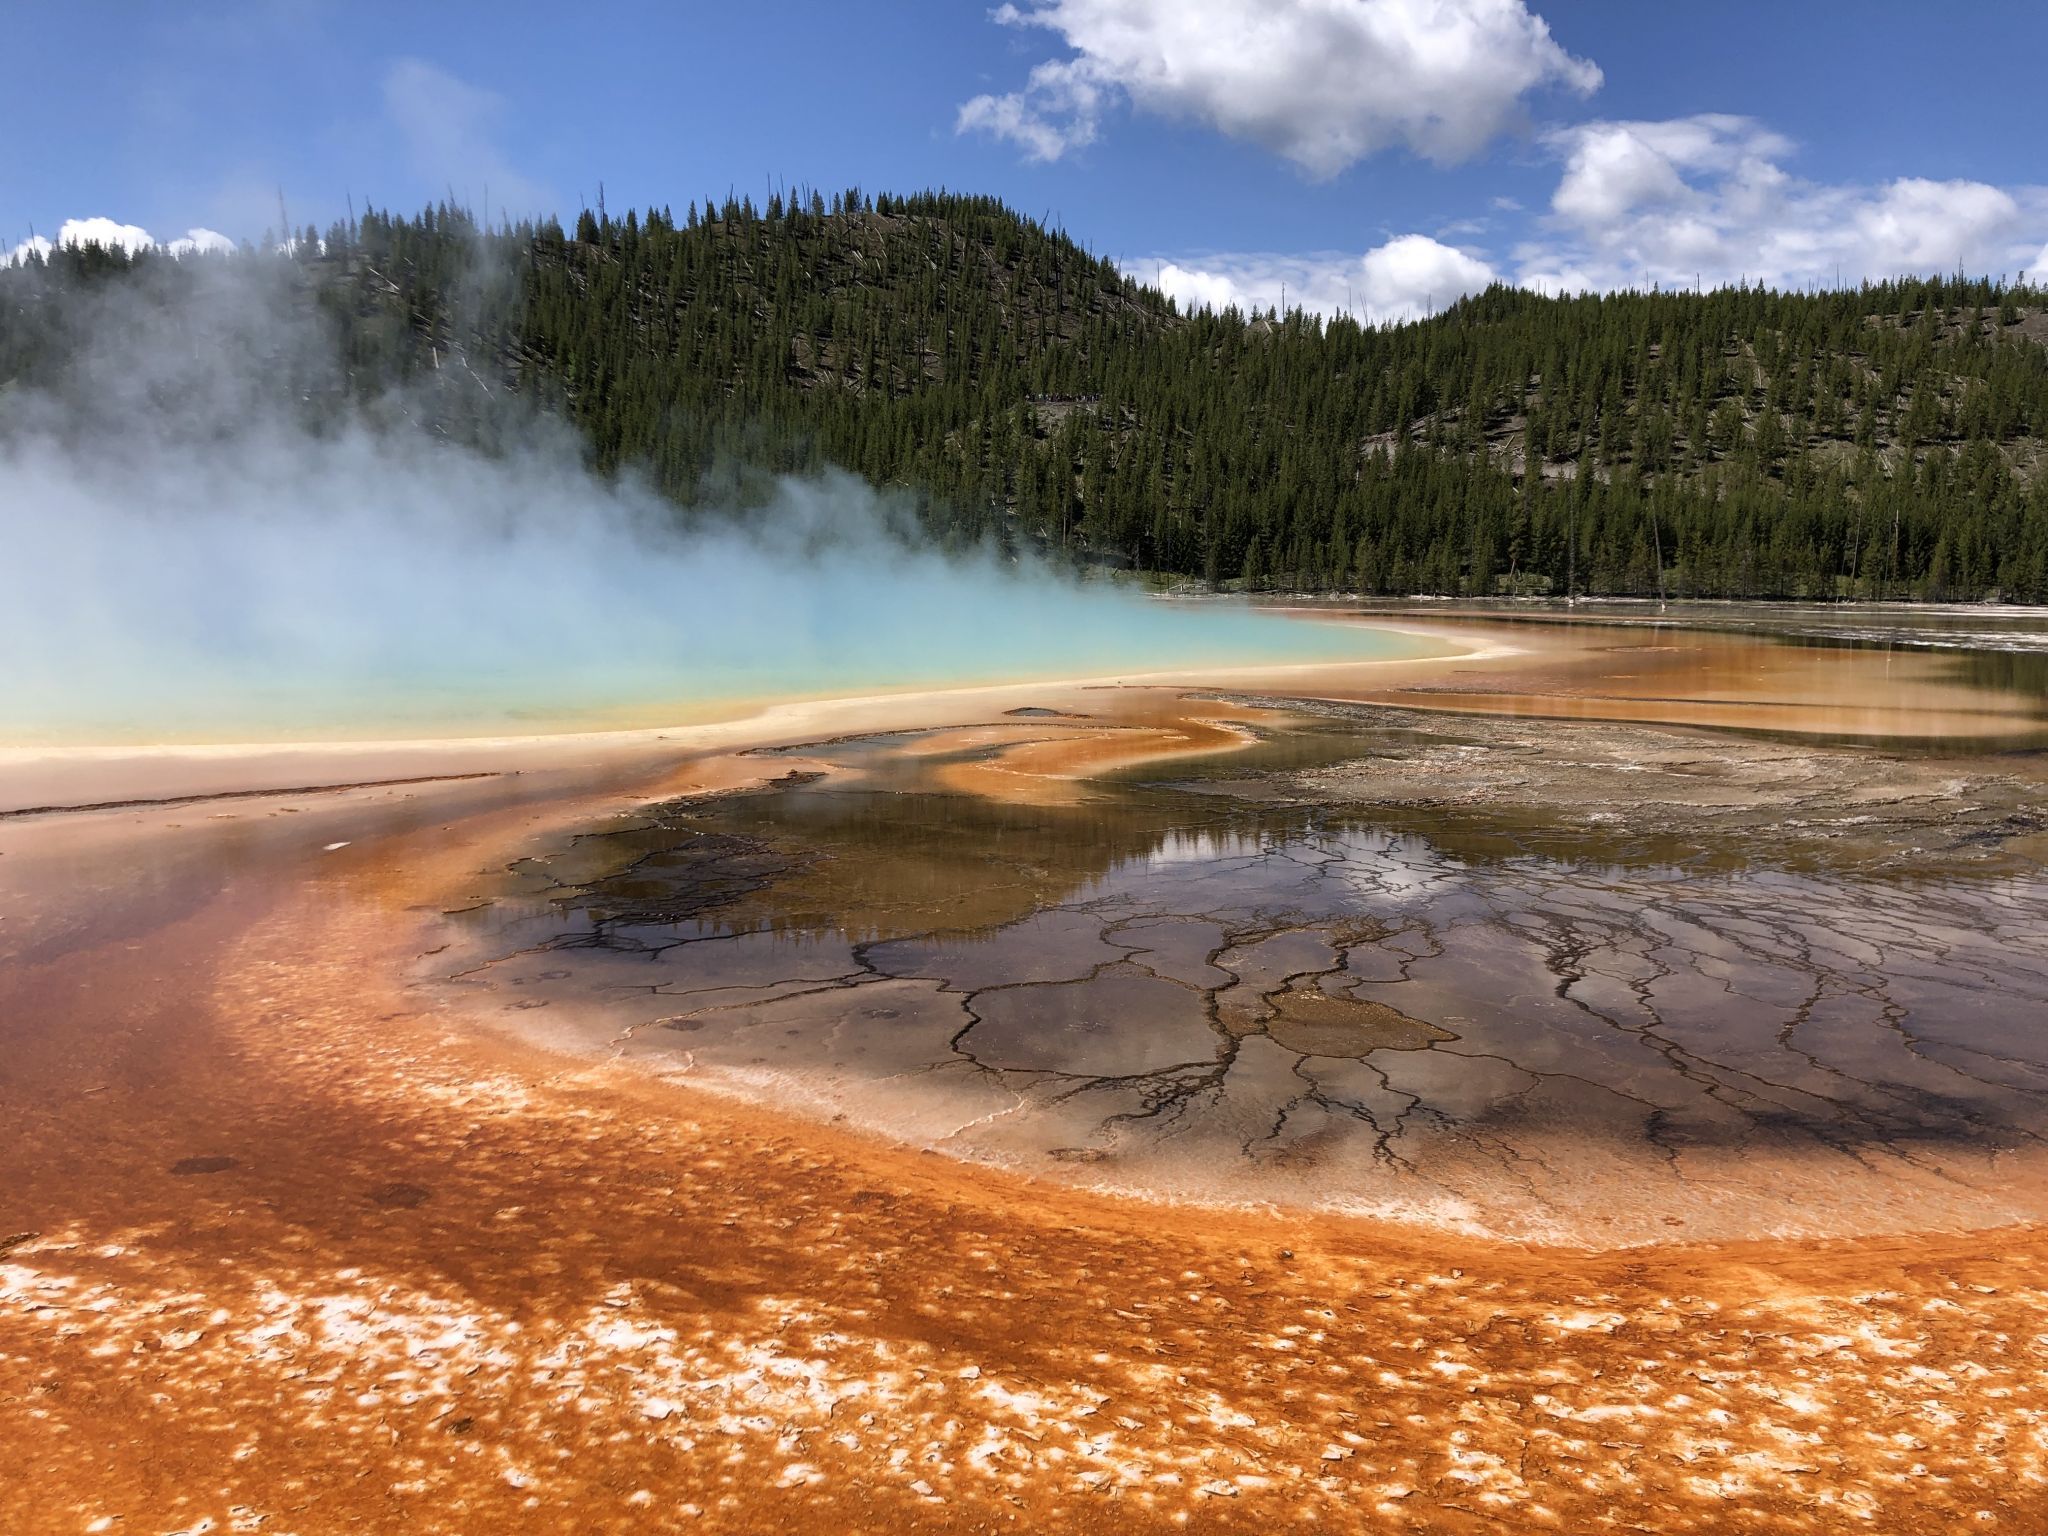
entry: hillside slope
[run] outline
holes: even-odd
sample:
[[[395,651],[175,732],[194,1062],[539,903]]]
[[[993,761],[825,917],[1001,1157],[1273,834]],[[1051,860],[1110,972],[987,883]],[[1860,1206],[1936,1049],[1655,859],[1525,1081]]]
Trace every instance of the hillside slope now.
[[[908,492],[933,530],[1248,587],[1481,594],[1514,591],[2048,599],[2048,295],[1981,282],[1919,279],[1813,296],[1747,290],[1553,299],[1497,288],[1419,324],[1380,329],[1295,315],[1186,314],[1070,240],[986,198],[847,194],[601,217],[484,232],[447,207],[298,234],[291,253],[183,262],[86,250],[0,273],[0,380],[65,392],[89,409],[99,383],[79,362],[108,293],[130,289],[159,311],[220,310],[223,284],[318,329],[319,345],[279,347],[266,327],[210,317],[195,355],[228,357],[319,411],[411,381],[408,401],[451,435],[488,441],[508,428],[505,401],[537,402],[577,423],[601,469],[643,468],[678,501],[749,502],[762,476],[837,464]]]

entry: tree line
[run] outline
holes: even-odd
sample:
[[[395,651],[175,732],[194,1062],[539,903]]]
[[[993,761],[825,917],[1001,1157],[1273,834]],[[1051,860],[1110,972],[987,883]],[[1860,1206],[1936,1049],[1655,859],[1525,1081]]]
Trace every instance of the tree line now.
[[[1914,278],[1808,294],[1754,288],[1550,297],[1498,286],[1423,321],[1383,327],[1296,312],[1186,312],[1063,234],[985,197],[850,191],[739,198],[481,228],[467,211],[441,204],[407,217],[378,211],[218,257],[65,249],[0,271],[0,385],[80,390],[74,362],[111,290],[175,310],[219,289],[222,270],[317,328],[320,357],[251,357],[251,367],[306,372],[284,384],[316,414],[407,387],[449,437],[488,444],[509,432],[508,400],[570,419],[599,471],[643,473],[682,506],[751,506],[774,476],[839,465],[911,497],[930,534],[1235,588],[1402,593],[2048,600],[2048,300],[2039,289],[1961,277]]]

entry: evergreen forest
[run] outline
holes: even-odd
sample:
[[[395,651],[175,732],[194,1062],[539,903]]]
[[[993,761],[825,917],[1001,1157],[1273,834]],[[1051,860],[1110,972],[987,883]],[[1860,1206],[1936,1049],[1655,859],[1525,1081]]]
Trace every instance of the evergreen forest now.
[[[741,198],[487,228],[449,205],[403,217],[375,210],[227,255],[64,249],[0,269],[0,434],[45,395],[90,409],[104,376],[83,366],[105,316],[135,302],[171,316],[241,292],[252,307],[284,308],[319,338],[316,358],[266,342],[264,327],[194,329],[194,349],[222,354],[316,418],[401,395],[450,438],[490,446],[523,419],[507,406],[566,417],[598,472],[643,474],[682,507],[755,505],[774,476],[840,467],[902,494],[932,536],[1235,590],[2048,602],[2048,293],[1980,278],[1916,278],[1808,294],[1752,288],[1551,297],[1499,286],[1418,322],[1380,327],[1299,312],[1188,312],[1060,232],[983,197],[851,191]]]

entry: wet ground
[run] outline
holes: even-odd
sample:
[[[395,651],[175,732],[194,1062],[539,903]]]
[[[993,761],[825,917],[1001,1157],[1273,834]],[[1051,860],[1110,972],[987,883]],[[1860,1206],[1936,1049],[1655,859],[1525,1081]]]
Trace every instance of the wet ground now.
[[[1809,739],[1819,736],[1871,746],[1962,754],[2048,748],[2048,610],[1696,603],[1582,602],[1574,606],[1514,603],[1454,610],[1441,604],[1411,604],[1362,610],[1311,605],[1300,611],[1368,623],[1433,623],[1468,638],[1551,653],[1532,669],[1525,654],[1490,669],[1465,667],[1386,687],[1341,687],[1335,694],[1449,712],[1693,725],[1751,736]]]
[[[629,1059],[658,1074],[839,1119],[946,1153],[1128,1193],[1396,1216],[1497,1236],[1582,1242],[1866,1233],[1990,1226],[2048,1215],[2048,795],[2030,754],[1956,756],[1952,740],[1887,751],[1792,733],[1742,739],[1613,720],[1555,724],[1359,704],[1187,698],[1177,707],[1233,750],[1122,770],[1074,798],[1067,781],[1010,774],[1006,799],[975,792],[1000,772],[1115,733],[1072,709],[961,730],[874,736],[804,749],[802,766],[760,789],[667,804],[591,829],[487,886],[429,972],[462,990],[479,1013],[546,1045]],[[1719,695],[1729,659],[1716,638],[1693,690]],[[1879,659],[1836,650],[1846,683]],[[1668,644],[1647,665],[1669,689]],[[1953,686],[1939,709],[1972,707]]]

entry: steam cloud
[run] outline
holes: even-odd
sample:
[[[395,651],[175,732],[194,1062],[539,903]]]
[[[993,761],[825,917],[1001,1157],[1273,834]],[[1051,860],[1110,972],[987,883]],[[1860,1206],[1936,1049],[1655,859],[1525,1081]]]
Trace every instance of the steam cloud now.
[[[900,518],[870,489],[842,474],[782,483],[767,509],[689,519],[648,488],[587,473],[567,430],[525,418],[502,455],[451,445],[401,396],[309,424],[300,398],[279,403],[280,381],[319,384],[334,352],[245,259],[211,263],[187,298],[170,305],[117,295],[85,321],[60,383],[10,405],[0,437],[0,532],[12,588],[0,611],[0,741],[19,743],[487,733],[662,722],[693,703],[738,697],[856,692],[890,686],[1361,653],[1365,635],[1171,607],[1065,580],[989,553],[948,555],[904,538]]]

